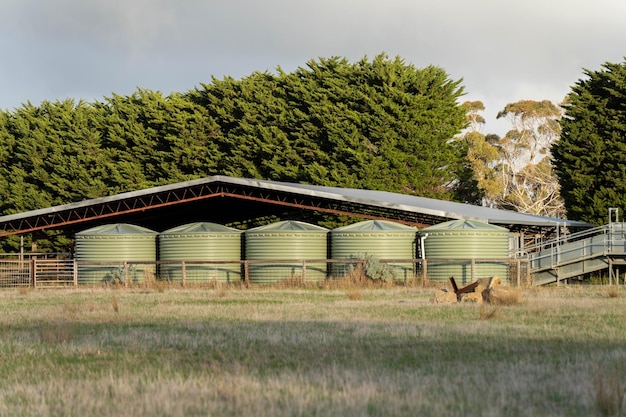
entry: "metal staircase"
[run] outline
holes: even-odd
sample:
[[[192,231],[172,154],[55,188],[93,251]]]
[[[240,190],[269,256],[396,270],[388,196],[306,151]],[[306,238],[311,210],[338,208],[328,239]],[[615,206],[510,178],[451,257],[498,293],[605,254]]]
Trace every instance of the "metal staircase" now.
[[[518,257],[529,260],[529,272],[532,277],[533,285],[544,285],[582,276],[590,273],[608,269],[609,275],[609,281],[617,283],[619,279],[619,265],[626,265],[626,224],[618,222],[612,222],[603,226],[568,235],[525,248],[522,253],[518,253]]]

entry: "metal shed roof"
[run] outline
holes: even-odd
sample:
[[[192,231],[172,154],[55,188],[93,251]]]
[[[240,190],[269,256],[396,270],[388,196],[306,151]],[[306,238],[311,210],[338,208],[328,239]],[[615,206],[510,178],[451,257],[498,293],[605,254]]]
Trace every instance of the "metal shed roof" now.
[[[301,190],[309,190],[318,194],[374,206],[387,207],[409,212],[420,213],[446,219],[468,219],[481,221],[486,223],[504,225],[524,225],[553,227],[559,224],[574,227],[594,227],[588,223],[527,214],[511,211],[441,200],[381,191],[353,189],[262,181],[257,181],[268,186],[275,186],[290,187]]]
[[[315,225],[304,222],[298,221],[289,220],[285,220],[257,227],[249,230],[248,232],[293,232],[328,232],[328,229]]]
[[[210,222],[194,222],[187,224],[181,225],[159,233],[162,235],[184,235],[188,234],[190,235],[199,234],[197,235],[218,233],[223,234],[238,234],[242,232],[241,230]]]
[[[474,220],[463,219],[461,220],[453,220],[435,225],[424,229],[420,232],[447,231],[480,231],[493,232],[495,231],[508,232],[507,229],[500,226],[485,223]]]
[[[23,233],[46,229],[60,229],[73,230],[110,222],[125,222],[138,224],[154,230],[162,230],[176,226],[182,222],[209,221],[225,224],[267,215],[285,215],[290,209],[291,217],[305,210],[350,215],[367,219],[392,220],[415,226],[424,227],[451,220],[462,219],[476,220],[505,227],[511,230],[532,230],[536,228],[553,228],[560,225],[576,228],[593,227],[587,223],[519,213],[510,211],[389,192],[309,185],[281,182],[230,177],[218,175],[204,178],[135,191],[15,214],[0,217],[0,236]]]
[[[373,231],[388,232],[392,231],[407,232],[407,231],[415,233],[417,232],[417,228],[391,221],[377,220],[367,220],[360,222],[351,224],[341,227],[335,228],[332,232],[369,232]]]

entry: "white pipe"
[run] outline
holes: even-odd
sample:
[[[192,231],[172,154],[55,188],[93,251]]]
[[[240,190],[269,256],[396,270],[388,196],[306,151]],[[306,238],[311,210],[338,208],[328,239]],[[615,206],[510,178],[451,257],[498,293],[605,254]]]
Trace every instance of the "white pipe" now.
[[[420,236],[420,242],[421,258],[424,259],[425,259],[425,249],[424,240],[428,237],[428,233],[427,233],[422,236]]]

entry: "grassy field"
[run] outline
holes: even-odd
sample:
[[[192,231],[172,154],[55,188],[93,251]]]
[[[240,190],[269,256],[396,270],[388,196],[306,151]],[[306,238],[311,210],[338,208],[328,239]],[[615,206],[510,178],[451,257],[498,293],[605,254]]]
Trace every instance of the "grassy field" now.
[[[619,416],[626,380],[626,289],[613,287],[564,287],[522,290],[519,304],[497,307],[481,307],[475,304],[437,305],[430,303],[434,289],[406,288],[364,289],[163,289],[2,290],[0,296],[0,416],[442,416]]]

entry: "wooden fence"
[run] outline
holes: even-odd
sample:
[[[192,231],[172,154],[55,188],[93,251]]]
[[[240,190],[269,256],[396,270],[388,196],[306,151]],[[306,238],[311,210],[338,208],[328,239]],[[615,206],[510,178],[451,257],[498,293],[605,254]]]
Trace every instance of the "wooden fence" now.
[[[492,263],[504,264],[506,272],[501,278],[511,285],[522,286],[529,284],[528,263],[522,259],[343,259],[281,260],[201,261],[99,262],[80,262],[74,259],[31,258],[27,259],[0,259],[0,288],[18,287],[50,288],[104,285],[114,284],[126,286],[164,282],[178,282],[183,286],[215,282],[239,283],[248,286],[252,284],[274,284],[287,281],[290,285],[343,278],[349,274],[360,273],[372,279],[380,279],[406,285],[424,285],[437,281],[447,282],[448,278],[432,280],[429,273],[429,266],[450,264],[456,267],[463,264],[465,278],[455,277],[459,282],[472,281],[482,277],[476,272],[480,265]]]

